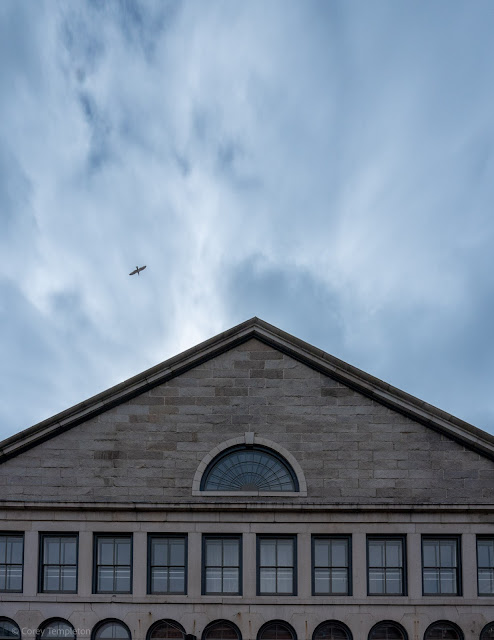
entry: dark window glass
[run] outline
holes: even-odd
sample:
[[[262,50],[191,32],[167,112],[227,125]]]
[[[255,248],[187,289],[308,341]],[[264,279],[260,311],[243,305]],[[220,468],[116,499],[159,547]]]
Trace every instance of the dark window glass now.
[[[119,621],[115,620],[111,620],[101,623],[96,629],[93,635],[93,640],[131,640],[131,635],[127,627]]]
[[[258,635],[258,640],[297,640],[296,635],[292,628],[288,624],[278,621],[276,622],[268,623],[262,627]]]
[[[367,541],[368,545],[368,591],[369,595],[404,595],[405,591],[404,568],[404,538],[399,538],[369,537]]]
[[[438,622],[430,626],[426,631],[424,636],[424,640],[463,640],[463,635],[460,629],[454,624],[446,622]]]
[[[494,621],[486,625],[482,631],[480,636],[480,640],[494,640]]]
[[[154,536],[150,536],[149,547],[149,592],[162,594],[171,593],[184,594],[186,581],[186,538],[183,536]]]
[[[131,536],[108,536],[98,535],[95,537],[96,549],[95,572],[95,589],[96,593],[130,593],[132,576],[131,564],[132,541]]]
[[[241,594],[241,541],[239,537],[216,537],[204,536],[204,545],[203,590],[205,594]]]
[[[43,640],[60,640],[64,639],[71,640],[75,640],[76,635],[73,626],[65,620],[59,619],[57,620],[52,620],[46,624],[42,625],[40,629],[41,631],[39,637]]]
[[[423,591],[424,595],[446,594],[447,595],[459,595],[460,591],[459,586],[459,540],[456,538],[423,538],[422,542],[423,556]]]
[[[76,535],[66,535],[68,536],[42,534],[41,539],[41,564],[40,591],[45,592],[68,592],[75,593],[77,590],[77,544],[78,540]]]
[[[258,537],[258,588],[259,594],[267,594],[294,595],[296,583],[295,568],[295,557],[296,541],[294,537],[282,537],[278,538],[268,537]]]
[[[16,623],[8,618],[0,617],[0,640],[20,640],[21,636],[20,630]]]
[[[320,624],[316,629],[313,636],[313,640],[351,640],[351,634],[345,625],[336,621],[331,621]]]
[[[0,534],[0,592],[22,592],[23,557],[24,538],[22,534]]]
[[[235,625],[227,621],[219,621],[208,625],[203,634],[202,640],[242,640],[241,634]]]
[[[201,490],[228,491],[298,491],[298,485],[295,474],[288,463],[275,453],[262,447],[247,447],[241,446],[228,450],[220,455],[209,465],[204,474],[201,485]]]
[[[478,579],[478,595],[494,595],[494,538],[477,538],[477,557]]]
[[[185,633],[181,625],[172,620],[161,620],[153,625],[150,629],[147,636],[147,640],[184,640],[185,636]]]
[[[350,591],[349,568],[350,570],[349,553],[349,539],[341,537],[317,537],[313,539],[313,576],[314,594],[348,595]]]
[[[390,622],[383,622],[378,624],[372,628],[369,634],[369,640],[406,640],[406,636],[404,632],[400,626],[394,623]]]

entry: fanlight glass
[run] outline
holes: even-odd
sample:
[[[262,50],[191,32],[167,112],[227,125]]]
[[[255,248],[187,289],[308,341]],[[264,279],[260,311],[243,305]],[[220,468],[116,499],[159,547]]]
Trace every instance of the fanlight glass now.
[[[42,630],[40,636],[41,640],[75,640],[75,630],[69,623],[63,620],[53,620],[41,628]]]
[[[337,622],[328,622],[326,623],[322,623],[316,630],[313,637],[313,640],[350,640],[351,637],[344,625]]]
[[[234,625],[225,621],[219,621],[208,626],[203,635],[203,640],[241,640],[241,636]]]
[[[369,635],[369,640],[407,640],[403,632],[398,625],[390,622],[385,622],[377,625],[372,629]]]
[[[125,625],[117,621],[109,621],[104,623],[98,627],[93,640],[131,640],[130,633]]]
[[[265,625],[258,636],[258,640],[296,640],[296,637],[289,626],[281,622],[276,622]]]
[[[185,635],[180,625],[172,620],[161,620],[153,625],[148,634],[148,640],[184,640]]]
[[[229,450],[217,457],[206,471],[203,478],[201,489],[208,491],[243,491],[247,492],[258,491],[298,491],[298,486],[295,475],[288,463],[278,456],[266,449],[258,447],[242,447]]]
[[[494,621],[485,626],[482,632],[480,638],[480,640],[494,640]]]
[[[12,621],[8,619],[4,618],[0,618],[0,640],[20,640],[21,636],[20,630],[18,626]]]
[[[462,640],[462,636],[458,630],[455,625],[445,622],[439,622],[441,623],[436,623],[430,626],[425,633],[424,640]]]

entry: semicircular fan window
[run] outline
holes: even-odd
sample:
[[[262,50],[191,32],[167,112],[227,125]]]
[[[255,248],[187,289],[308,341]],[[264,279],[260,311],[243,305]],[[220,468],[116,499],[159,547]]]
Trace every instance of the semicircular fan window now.
[[[204,473],[201,485],[201,490],[210,491],[252,492],[273,491],[298,491],[298,484],[295,474],[287,462],[280,456],[264,448],[248,446],[229,449],[218,456],[212,461]]]

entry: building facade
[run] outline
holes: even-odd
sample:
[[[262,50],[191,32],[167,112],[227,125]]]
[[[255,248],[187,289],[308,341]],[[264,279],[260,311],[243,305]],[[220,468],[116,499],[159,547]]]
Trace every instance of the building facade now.
[[[191,637],[206,640],[494,640],[494,438],[487,434],[255,318],[0,443],[0,640],[67,638],[99,640],[156,640]]]

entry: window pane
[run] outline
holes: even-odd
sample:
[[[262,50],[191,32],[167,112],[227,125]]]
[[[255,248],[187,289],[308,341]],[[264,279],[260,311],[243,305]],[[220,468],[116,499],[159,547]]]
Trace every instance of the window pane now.
[[[330,593],[330,569],[315,569],[314,574],[314,585],[315,593]]]
[[[224,565],[229,566],[239,566],[239,540],[231,540],[225,539],[223,542],[223,559]]]
[[[478,566],[487,568],[490,567],[494,567],[494,540],[478,540]]]
[[[369,567],[385,567],[384,558],[384,541],[369,540]]]
[[[6,589],[14,591],[20,591],[22,587],[22,568],[17,566],[13,566],[11,567],[7,567],[6,576]],[[0,582],[1,585],[1,579]]]
[[[341,567],[347,566],[347,540],[333,540],[331,546],[331,556],[332,566]]]
[[[392,569],[386,569],[386,594],[401,594],[402,590],[401,571]]]
[[[369,569],[369,592],[373,594],[380,594],[384,593],[385,579],[384,570],[376,569]]]
[[[348,592],[347,570],[342,569],[332,569],[332,592],[336,594],[344,594]]]
[[[180,565],[180,566],[185,564],[185,543],[183,539],[170,539],[170,564],[175,566]]]
[[[16,564],[22,564],[23,548],[23,539],[19,537],[20,538],[14,538],[10,537],[9,540],[9,547],[7,552],[7,556],[10,556],[9,563]]]
[[[126,567],[122,567],[118,566],[120,567],[115,567],[115,575],[116,579],[115,583],[117,592],[130,591],[130,569]]]
[[[6,566],[4,565],[0,565],[0,590],[6,590],[7,586],[6,585]]]
[[[151,590],[153,593],[160,592],[168,592],[168,569],[162,569],[152,568],[151,586]]]
[[[260,568],[260,589],[261,593],[276,593],[276,569],[270,569]]]
[[[66,566],[61,568],[61,581],[62,579],[61,589],[64,591],[76,591],[76,566]]]
[[[386,567],[402,567],[402,542],[398,540],[390,540],[386,542]]]
[[[239,570],[235,568],[227,568],[223,570],[223,591],[227,593],[238,592],[239,590]]]
[[[445,593],[451,594],[456,593],[456,572],[451,569],[440,569],[440,585],[441,593],[447,594]]]
[[[0,536],[0,564],[2,564],[6,563],[6,536]]]
[[[488,569],[479,569],[478,576],[478,580],[479,594],[483,595],[494,594],[494,570]]]
[[[281,568],[277,570],[278,578],[278,593],[293,593],[293,570],[286,568]]]
[[[118,539],[116,542],[116,565],[130,565],[131,549],[130,539]]]
[[[164,566],[168,564],[168,551],[167,553],[168,545],[168,541],[166,540],[152,539],[152,550],[151,565],[157,565]]]
[[[185,572],[183,568],[174,568],[169,570],[170,582],[170,592],[184,592],[185,588]]]
[[[61,562],[65,564],[76,564],[77,538],[63,538],[62,541],[62,545]]]
[[[293,562],[293,540],[282,540],[278,540],[278,566],[287,567],[292,567],[294,563]]]
[[[440,567],[456,567],[456,541],[450,541],[442,540],[440,546]]]
[[[260,561],[262,566],[276,566],[276,541],[274,540],[263,539],[260,543],[260,557]]]
[[[329,541],[325,540],[320,540],[316,539],[314,542],[314,558],[315,566],[324,567],[329,566],[329,559],[330,545]]]
[[[222,573],[221,569],[215,568],[206,568],[206,593],[221,593],[222,589]]]
[[[206,562],[207,566],[222,566],[222,540],[212,540],[208,539],[206,542]]]
[[[0,620],[0,638],[4,639],[13,640],[20,639],[20,633],[19,628],[15,625],[6,620]]]
[[[98,539],[98,564],[114,565],[114,543],[113,539]]]
[[[44,582],[43,589],[46,591],[56,591],[60,590],[60,572],[58,567],[44,567]]]
[[[44,538],[44,560],[45,564],[60,564],[60,542],[59,538]]]
[[[113,592],[113,579],[114,575],[113,568],[112,569],[100,567],[98,571],[98,578],[97,591]]]
[[[423,571],[424,593],[427,594],[435,594],[439,592],[439,570],[431,569],[426,569]]]
[[[437,541],[427,540],[423,540],[423,561],[425,567],[439,567],[439,554],[438,552],[439,544]]]

